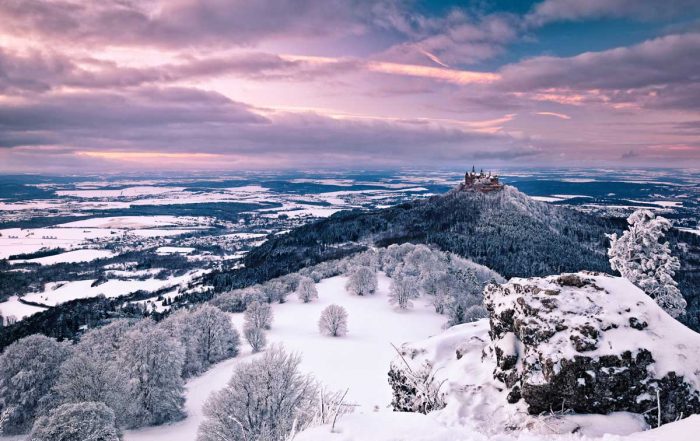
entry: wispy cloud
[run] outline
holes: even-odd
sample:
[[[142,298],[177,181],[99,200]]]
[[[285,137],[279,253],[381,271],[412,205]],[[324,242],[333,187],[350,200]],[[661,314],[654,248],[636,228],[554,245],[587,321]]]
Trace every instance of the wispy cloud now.
[[[562,113],[552,112],[541,111],[539,112],[535,112],[535,114],[543,116],[549,116],[554,117],[565,120],[570,120],[571,116]]]

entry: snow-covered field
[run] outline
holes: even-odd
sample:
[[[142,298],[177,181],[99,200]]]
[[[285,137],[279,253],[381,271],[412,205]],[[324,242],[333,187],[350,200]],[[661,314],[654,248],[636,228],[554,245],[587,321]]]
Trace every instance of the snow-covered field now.
[[[179,247],[163,246],[165,247],[160,247],[156,249],[156,253],[165,255],[170,254],[188,254],[193,252],[196,248],[188,247]]]
[[[108,258],[116,255],[112,252],[107,250],[89,249],[80,249],[54,255],[39,258],[18,260],[10,261],[14,264],[21,263],[36,263],[42,265],[50,265],[60,263],[65,263],[86,262],[98,259]]]
[[[118,222],[119,227],[80,227],[87,224],[104,225],[109,225],[118,218],[105,218],[111,220],[107,221],[102,218],[96,218],[60,225],[55,227],[24,229],[18,228],[0,229],[0,259],[7,258],[12,255],[35,252],[45,248],[49,249],[60,248],[70,250],[81,247],[86,241],[104,239],[127,233],[140,237],[164,237],[180,235],[193,230],[188,228],[165,229],[161,223],[161,228],[148,228],[147,225],[153,225],[154,220],[143,217],[147,219],[134,219]]]
[[[203,273],[200,269],[183,275],[162,280],[153,278],[142,280],[123,280],[113,279],[93,287],[94,279],[65,282],[56,282],[47,284],[44,291],[40,293],[31,293],[24,296],[25,300],[48,306],[54,306],[75,299],[96,297],[100,295],[110,298],[126,295],[140,290],[147,291],[155,291],[169,287],[182,286]],[[4,301],[0,306],[2,312]]]
[[[45,308],[25,304],[19,301],[18,296],[12,296],[4,302],[0,303],[0,315],[6,319],[11,318],[16,320],[20,320],[26,317],[45,310]]]
[[[24,300],[49,307],[58,305],[74,299],[89,298],[101,295],[111,298],[122,296],[141,290],[148,291],[155,291],[172,286],[175,290],[179,287],[184,286],[194,278],[202,275],[205,270],[195,270],[181,276],[173,277],[164,280],[152,278],[141,280],[136,279],[128,280],[113,279],[101,284],[93,286],[94,279],[65,282],[55,282],[46,284],[44,291],[39,293],[32,293],[22,296]],[[45,310],[42,307],[24,304],[15,295],[0,304],[0,314],[4,317],[12,317],[19,320]]]
[[[302,357],[301,370],[311,373],[331,389],[342,390],[348,389],[347,401],[358,405],[355,414],[369,414],[391,412],[387,407],[391,399],[391,390],[387,381],[387,374],[390,361],[396,354],[391,344],[399,345],[404,342],[423,338],[440,333],[445,322],[445,317],[434,313],[432,307],[422,300],[416,300],[414,309],[400,312],[390,305],[387,298],[390,279],[380,274],[378,291],[375,295],[364,297],[353,296],[345,291],[345,277],[335,277],[323,280],[317,286],[320,298],[313,303],[303,304],[294,296],[289,297],[287,303],[273,306],[274,319],[268,337],[269,343],[282,343],[288,350],[300,353]],[[236,365],[252,359],[247,346],[240,356],[220,363],[201,376],[188,382],[186,408],[188,416],[185,420],[168,425],[125,432],[125,441],[190,441],[195,439],[198,426],[202,420],[202,405],[211,392],[224,387]],[[318,332],[317,321],[323,308],[331,304],[343,305],[348,312],[349,333],[346,337],[336,338],[323,336]],[[243,314],[232,314],[232,319],[238,331],[242,330]]]
[[[99,217],[65,223],[57,225],[58,228],[92,228],[115,229],[131,229],[178,226],[189,225],[195,225],[200,223],[197,218],[171,216],[164,215],[160,216],[130,216],[108,217]]]

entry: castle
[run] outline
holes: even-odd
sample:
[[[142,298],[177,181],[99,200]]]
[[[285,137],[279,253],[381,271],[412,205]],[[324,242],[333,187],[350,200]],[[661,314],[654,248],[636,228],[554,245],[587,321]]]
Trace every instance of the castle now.
[[[485,193],[499,191],[503,188],[503,184],[500,183],[497,175],[492,175],[491,173],[485,174],[482,169],[477,175],[474,167],[472,167],[472,171],[465,173],[465,178],[464,182],[461,186],[462,191],[463,190],[479,191]]]

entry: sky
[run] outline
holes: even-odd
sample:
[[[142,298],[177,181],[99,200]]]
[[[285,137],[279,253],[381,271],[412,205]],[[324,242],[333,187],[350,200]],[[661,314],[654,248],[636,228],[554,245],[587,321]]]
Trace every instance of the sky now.
[[[0,0],[0,173],[76,173],[169,170],[228,170],[458,166],[529,167],[603,166],[700,168],[700,0],[493,0],[433,1],[385,0]]]

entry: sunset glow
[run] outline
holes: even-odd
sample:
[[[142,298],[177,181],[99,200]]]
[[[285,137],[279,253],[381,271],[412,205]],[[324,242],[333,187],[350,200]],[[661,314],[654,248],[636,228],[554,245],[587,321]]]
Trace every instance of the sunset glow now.
[[[328,2],[276,0],[270,8],[241,1],[70,2],[70,14],[62,1],[0,2],[0,123],[1,171],[68,171],[92,167],[108,169],[118,163],[186,165],[189,160],[212,168],[328,166],[346,167],[412,164],[443,165],[483,156],[503,166],[515,155],[526,157],[528,166],[599,164],[698,166],[700,141],[700,33],[688,21],[700,12],[681,0],[660,7],[657,2],[612,0],[578,6],[567,0],[517,2],[430,2],[426,1]],[[658,145],[683,147],[659,149]]]

